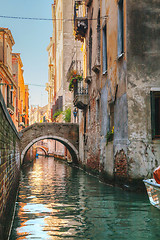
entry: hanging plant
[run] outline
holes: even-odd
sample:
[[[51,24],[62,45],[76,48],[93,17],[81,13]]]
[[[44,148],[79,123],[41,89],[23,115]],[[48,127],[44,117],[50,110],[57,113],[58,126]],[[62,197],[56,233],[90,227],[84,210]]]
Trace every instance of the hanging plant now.
[[[77,76],[72,77],[69,84],[69,91],[72,91],[74,89],[74,85],[78,82],[83,80],[83,77],[81,75],[77,75]]]
[[[69,91],[72,91],[74,87],[74,82],[72,81],[76,78],[72,78],[70,81],[69,86]]]
[[[76,70],[71,70],[68,77],[68,79],[70,82],[72,78],[77,76],[77,74]]]
[[[76,76],[76,78],[77,81],[82,81],[83,79],[84,78],[80,75]]]

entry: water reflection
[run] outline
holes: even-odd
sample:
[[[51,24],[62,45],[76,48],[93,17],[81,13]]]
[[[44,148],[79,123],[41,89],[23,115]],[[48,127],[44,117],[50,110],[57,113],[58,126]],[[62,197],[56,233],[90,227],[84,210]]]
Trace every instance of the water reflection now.
[[[110,239],[137,240],[146,239],[157,240],[160,236],[159,230],[160,222],[160,212],[152,207],[149,203],[147,196],[143,194],[128,193],[116,188],[111,187],[100,182],[95,178],[86,174],[77,168],[73,168],[61,162],[57,161],[52,158],[46,158],[40,157],[27,169],[23,170],[21,178],[19,194],[15,219],[13,228],[10,240],[31,239],[37,239],[41,240],[52,239],[56,240],[67,239],[73,240],[78,239],[93,239],[97,240]]]

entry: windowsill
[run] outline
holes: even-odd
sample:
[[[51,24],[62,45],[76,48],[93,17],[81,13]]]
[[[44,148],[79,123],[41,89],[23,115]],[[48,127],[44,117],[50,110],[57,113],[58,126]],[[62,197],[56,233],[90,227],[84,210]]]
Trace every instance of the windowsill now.
[[[117,60],[119,60],[123,58],[124,54],[124,52],[122,53],[121,54],[117,56]]]

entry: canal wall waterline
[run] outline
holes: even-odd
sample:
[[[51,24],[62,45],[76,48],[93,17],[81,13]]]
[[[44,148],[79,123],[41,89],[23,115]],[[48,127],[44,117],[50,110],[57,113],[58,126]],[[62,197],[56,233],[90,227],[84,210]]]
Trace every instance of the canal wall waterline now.
[[[20,167],[20,140],[19,135],[11,118],[6,107],[6,106],[2,95],[0,91],[0,197],[0,240],[4,240],[8,239],[8,235],[12,218],[15,200],[19,181]]]

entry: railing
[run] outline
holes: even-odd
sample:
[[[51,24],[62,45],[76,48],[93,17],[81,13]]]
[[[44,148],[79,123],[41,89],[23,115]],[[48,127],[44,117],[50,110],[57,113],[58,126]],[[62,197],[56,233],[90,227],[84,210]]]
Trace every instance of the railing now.
[[[74,101],[73,101],[75,106],[81,109],[85,108],[87,106],[89,97],[88,94],[88,87],[84,86],[87,85],[82,81],[77,81],[76,85],[75,83],[74,86]]]
[[[74,97],[77,95],[81,95],[88,94],[88,87],[84,87],[83,85],[83,81],[81,81],[77,83],[74,88]]]
[[[87,14],[85,5],[85,1],[83,0],[79,0],[81,1],[76,0],[75,3],[74,9],[75,11],[75,17],[79,18],[86,17]]]

